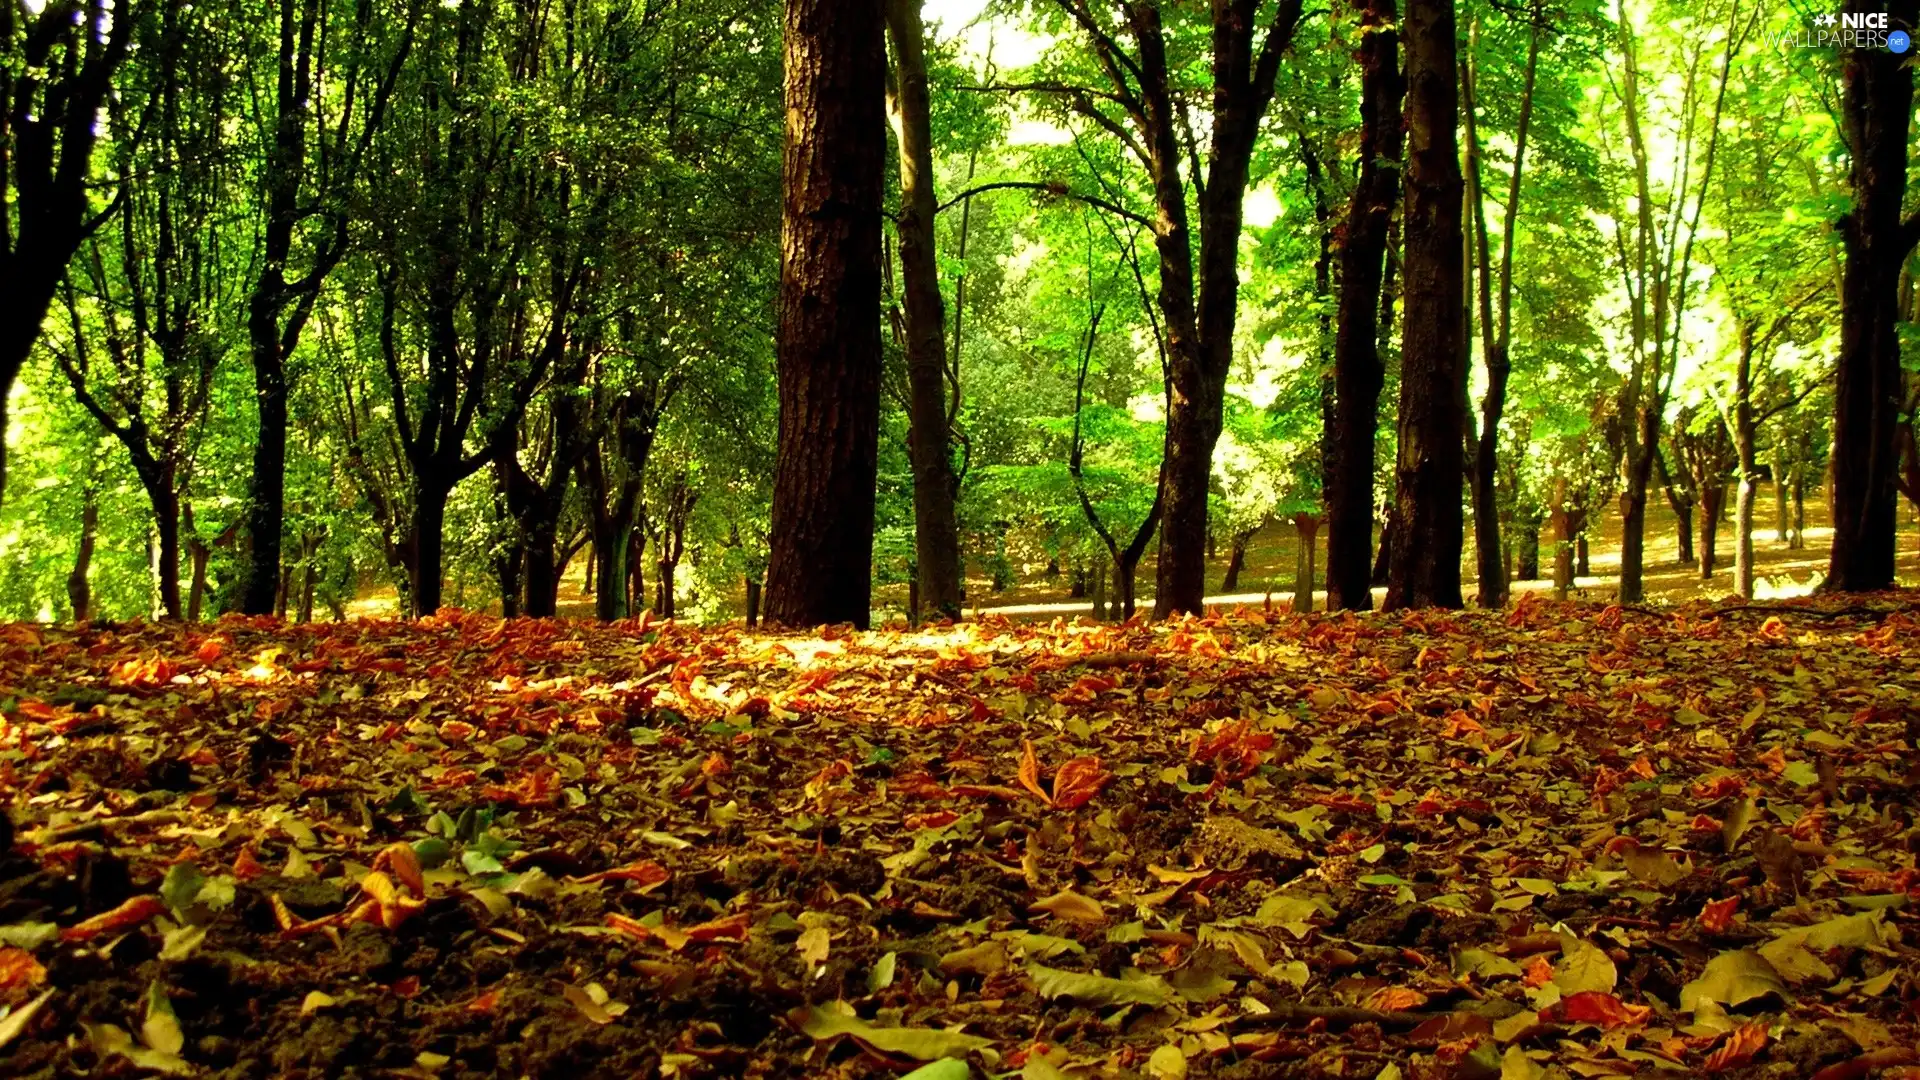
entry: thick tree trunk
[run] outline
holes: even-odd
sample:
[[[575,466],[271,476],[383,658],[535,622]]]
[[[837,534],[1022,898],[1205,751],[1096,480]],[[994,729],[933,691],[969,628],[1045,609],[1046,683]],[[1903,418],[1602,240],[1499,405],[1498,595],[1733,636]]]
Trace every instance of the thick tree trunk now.
[[[596,618],[603,622],[613,622],[627,617],[631,612],[629,605],[629,556],[632,521],[623,522],[609,521],[596,523],[593,542],[596,559],[594,587]]]
[[[772,513],[767,617],[790,627],[847,622],[863,628],[869,625],[881,359],[879,303],[884,155],[884,3],[880,0],[788,0],[785,17],[786,113],[783,244],[777,342],[779,419]]]
[[[1382,277],[1393,211],[1399,196],[1399,162],[1402,138],[1401,100],[1405,88],[1399,71],[1396,0],[1367,0],[1360,12],[1362,31],[1358,52],[1362,80],[1360,166],[1345,225],[1335,332],[1335,399],[1328,497],[1327,585],[1329,609],[1367,610],[1372,607],[1375,443],[1384,370],[1379,348]]]
[[[523,614],[522,594],[526,553],[521,548],[510,548],[495,557],[495,571],[503,618],[516,618]]]
[[[944,312],[935,253],[935,200],[928,79],[923,48],[924,34],[919,0],[886,0],[888,24],[893,41],[897,89],[896,133],[899,142],[900,212],[896,225],[899,239],[909,390],[909,441],[913,472],[917,579],[922,607],[940,618],[959,618],[964,600],[955,499],[957,487],[949,450]]]
[[[416,477],[413,510],[408,533],[408,547],[410,555],[409,582],[415,618],[433,615],[441,607],[444,578],[444,538],[446,505],[452,488],[430,476]]]
[[[1840,230],[1846,256],[1841,288],[1841,337],[1836,373],[1833,436],[1833,537],[1825,589],[1843,591],[1888,589],[1894,583],[1898,453],[1895,438],[1902,396],[1899,340],[1896,333],[1899,274],[1915,239],[1915,225],[1902,222],[1914,82],[1907,57],[1880,48],[1840,49],[1843,92],[1842,126],[1851,161],[1849,180],[1854,203]],[[1847,12],[1886,11],[1890,27],[1914,32],[1920,1],[1899,0],[1883,5],[1849,0]]]
[[[561,576],[552,539],[542,545],[529,536],[525,552],[525,614],[531,617],[553,617],[557,609],[557,600]]]
[[[1456,39],[1453,0],[1409,0],[1404,22],[1408,87],[1403,339],[1396,488],[1399,526],[1385,607],[1462,607],[1461,577],[1465,419],[1465,368],[1463,190],[1457,139]]]
[[[1643,571],[1647,493],[1644,484],[1635,489],[1632,484],[1620,497],[1622,520],[1621,567],[1618,598],[1624,603],[1636,603],[1644,599]],[[1582,552],[1581,563],[1587,563],[1586,553]],[[1583,564],[1582,571],[1584,577],[1586,568]]]
[[[1313,514],[1296,514],[1293,518],[1299,547],[1296,558],[1296,571],[1291,609],[1297,613],[1308,613],[1313,610],[1315,581],[1317,536],[1321,523],[1321,516]]]
[[[663,558],[657,561],[657,571],[658,575],[655,608],[657,615],[663,618],[675,618],[675,575],[678,561]]]

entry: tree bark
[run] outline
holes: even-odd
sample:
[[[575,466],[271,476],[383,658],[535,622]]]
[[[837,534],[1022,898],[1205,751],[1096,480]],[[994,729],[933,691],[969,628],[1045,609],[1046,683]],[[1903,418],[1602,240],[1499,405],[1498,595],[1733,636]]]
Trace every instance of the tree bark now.
[[[869,624],[881,360],[880,330],[882,173],[884,154],[884,0],[787,0],[785,21],[787,135],[784,156],[784,217],[777,350],[779,417],[766,603],[768,619],[791,627],[845,622],[863,628]]]
[[[935,199],[929,93],[920,0],[886,0],[896,76],[895,129],[899,145],[900,213],[896,224],[899,240],[909,391],[909,448],[912,461],[917,577],[921,606],[939,618],[959,618],[964,602],[961,558],[955,502],[957,487],[951,459],[948,421],[944,313],[935,251]]]
[[[1461,578],[1465,418],[1465,346],[1462,213],[1464,197],[1457,138],[1456,36],[1453,0],[1409,0],[1405,22],[1408,144],[1405,211],[1404,312],[1396,495],[1399,525],[1385,608],[1462,607]]]
[[[1304,513],[1294,515],[1293,520],[1296,530],[1299,547],[1296,557],[1296,571],[1291,610],[1297,613],[1308,613],[1313,610],[1315,581],[1317,536],[1321,523],[1320,515]]]
[[[1727,491],[1724,481],[1719,481],[1701,488],[1701,505],[1699,567],[1700,579],[1706,580],[1711,578],[1717,566],[1717,538],[1718,528],[1724,513]]]
[[[1249,542],[1258,529],[1251,529],[1236,533],[1231,537],[1228,561],[1220,587],[1222,593],[1230,593],[1239,587],[1240,576],[1244,570]]]
[[[1480,173],[1481,155],[1475,117],[1478,103],[1470,96],[1466,106],[1471,202],[1480,274],[1480,308],[1483,350],[1489,385],[1482,400],[1482,420],[1475,449],[1472,478],[1478,583],[1478,604],[1485,609],[1504,606],[1508,593],[1497,500],[1498,440],[1511,370],[1510,352],[1513,248],[1520,207],[1521,183],[1531,117],[1542,28],[1540,12],[1534,10],[1503,223],[1497,305]],[[1471,62],[1464,70],[1463,87],[1476,94],[1477,79]]]
[[[109,215],[90,218],[89,185],[101,111],[111,89],[114,73],[128,56],[135,26],[147,18],[144,2],[121,7],[99,0],[57,0],[41,5],[10,4],[0,19],[0,38],[8,52],[8,62],[0,70],[0,200],[0,297],[6,297],[7,316],[0,320],[0,500],[5,494],[7,399],[34,346],[70,260],[82,243]]]
[[[1383,270],[1394,208],[1399,197],[1402,132],[1401,103],[1404,87],[1399,68],[1396,0],[1368,0],[1360,10],[1361,124],[1359,172],[1346,219],[1335,330],[1335,398],[1328,500],[1328,609],[1370,610],[1374,517],[1374,470],[1379,404],[1385,374],[1379,346]]]
[[[98,516],[97,495],[96,489],[91,484],[85,488],[80,535],[76,548],[75,562],[65,583],[74,623],[87,622],[91,615],[91,602],[90,569],[96,541]]]
[[[1839,228],[1846,257],[1841,286],[1841,338],[1836,371],[1832,477],[1833,537],[1824,589],[1849,592],[1890,588],[1894,582],[1898,455],[1895,439],[1902,395],[1899,340],[1896,333],[1899,276],[1920,226],[1901,217],[1906,181],[1913,79],[1907,58],[1885,49],[1851,48],[1841,50],[1842,126],[1851,161],[1849,180],[1854,205]],[[1897,0],[1881,5],[1851,0],[1844,6],[1847,12],[1886,11],[1890,28],[1914,32],[1920,2]]]

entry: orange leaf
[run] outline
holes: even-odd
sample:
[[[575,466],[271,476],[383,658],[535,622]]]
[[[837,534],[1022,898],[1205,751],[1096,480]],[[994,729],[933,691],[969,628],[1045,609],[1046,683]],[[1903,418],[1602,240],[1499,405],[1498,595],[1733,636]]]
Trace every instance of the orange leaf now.
[[[1740,897],[1736,895],[1706,904],[1698,917],[1698,922],[1703,928],[1712,932],[1723,932],[1731,923],[1733,915],[1739,905]]]
[[[652,929],[630,917],[616,913],[607,915],[607,924],[611,927],[640,941],[647,941],[652,939],[656,936]]]
[[[426,890],[422,870],[412,846],[404,842],[396,842],[383,850],[375,860],[372,870],[391,870],[393,875],[416,896],[424,898]]]
[[[1620,1026],[1643,1024],[1651,1014],[1651,1007],[1629,1005],[1612,994],[1599,991],[1585,991],[1565,997],[1557,1006],[1560,1018],[1570,1022],[1595,1023],[1609,1029]]]
[[[46,969],[26,950],[10,947],[0,950],[0,992],[17,988],[32,989],[45,981]]]
[[[1426,1003],[1429,999],[1428,995],[1422,992],[1406,988],[1392,987],[1383,987],[1370,994],[1365,1000],[1365,1006],[1370,1009],[1383,1012],[1401,1011],[1417,1007]]]
[[[651,860],[642,860],[620,867],[580,877],[568,878],[571,882],[589,884],[612,880],[629,881],[644,889],[663,883],[671,877],[670,871]]]
[[[1757,761],[1766,767],[1771,774],[1778,776],[1783,772],[1787,764],[1782,750],[1779,746],[1775,746],[1765,753],[1759,756]]]
[[[253,853],[253,849],[249,846],[241,849],[233,864],[233,873],[236,878],[243,881],[251,880],[267,872],[266,867],[259,862]]]
[[[1525,965],[1523,981],[1525,985],[1530,988],[1538,987],[1550,982],[1553,976],[1553,970],[1552,965],[1543,954],[1537,954]]]
[[[1017,776],[1019,784],[1050,805],[1053,799],[1039,785],[1040,768],[1033,743],[1029,740],[1023,740],[1023,753]]]
[[[467,1011],[475,1013],[492,1013],[498,1004],[499,991],[490,989],[472,1000],[465,1007]]]
[[[1708,1057],[1704,1065],[1704,1070],[1709,1073],[1719,1072],[1734,1066],[1746,1063],[1766,1045],[1768,1040],[1767,1025],[1761,1021],[1744,1025],[1728,1035],[1724,1042]]]
[[[1077,808],[1092,799],[1112,777],[1102,766],[1098,756],[1074,758],[1062,765],[1053,779],[1052,803],[1058,808],[1067,809]]]
[[[60,931],[62,941],[82,941],[132,928],[167,910],[164,902],[158,895],[145,895],[132,898],[113,909]]]
[[[749,920],[746,913],[743,912],[688,927],[684,932],[687,938],[697,941],[710,941],[723,939],[741,941],[745,940],[748,934]]]

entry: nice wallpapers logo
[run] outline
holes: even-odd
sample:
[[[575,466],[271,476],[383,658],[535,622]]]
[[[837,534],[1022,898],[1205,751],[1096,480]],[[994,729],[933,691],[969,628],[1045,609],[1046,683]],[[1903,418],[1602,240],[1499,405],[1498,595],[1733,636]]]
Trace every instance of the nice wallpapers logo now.
[[[1797,48],[1845,48],[1886,49],[1896,54],[1905,54],[1913,44],[1907,31],[1890,27],[1887,12],[1844,12],[1817,14],[1811,18],[1812,27],[1797,32],[1771,34],[1777,46]]]

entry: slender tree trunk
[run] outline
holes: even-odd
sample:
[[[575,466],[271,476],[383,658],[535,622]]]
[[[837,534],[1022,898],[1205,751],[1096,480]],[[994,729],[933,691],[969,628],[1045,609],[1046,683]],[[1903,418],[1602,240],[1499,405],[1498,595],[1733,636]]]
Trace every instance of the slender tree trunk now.
[[[909,445],[913,471],[917,577],[922,605],[938,617],[959,618],[964,600],[955,500],[956,488],[949,448],[944,315],[935,250],[935,200],[928,79],[923,49],[924,33],[919,0],[886,0],[888,24],[893,42],[897,88],[895,122],[899,148],[901,210],[896,224],[899,240],[909,388]]]
[[[1583,495],[1573,506],[1570,519],[1575,541],[1575,572],[1578,577],[1591,577],[1590,549],[1587,531],[1590,519],[1589,509],[1585,504]]]
[[[1851,161],[1849,180],[1854,204],[1839,229],[1846,256],[1841,288],[1841,338],[1836,372],[1832,478],[1833,538],[1824,589],[1865,592],[1894,585],[1898,455],[1895,437],[1902,397],[1899,341],[1896,332],[1899,274],[1915,241],[1916,225],[1902,221],[1914,83],[1908,59],[1883,48],[1841,49],[1842,126]],[[1853,0],[1844,5],[1848,12],[1886,11],[1891,27],[1914,32],[1920,1],[1898,0],[1882,5]]]
[[[1396,0],[1367,0],[1360,12],[1362,31],[1358,52],[1362,80],[1360,167],[1345,225],[1335,329],[1335,398],[1328,499],[1328,609],[1370,610],[1371,606],[1375,442],[1385,370],[1380,351],[1383,272],[1394,208],[1399,196],[1399,162],[1402,138],[1401,103],[1404,87],[1399,68]]]
[[[170,464],[155,462],[151,476],[142,475],[141,480],[153,512],[158,551],[154,565],[155,579],[161,607],[167,618],[177,620],[182,617],[183,609],[180,587],[180,503],[175,481],[175,472]]]
[[[90,569],[96,541],[98,516],[96,491],[91,485],[85,489],[81,521],[81,530],[73,567],[67,579],[66,586],[74,623],[87,622],[91,616],[91,602]]]
[[[1297,613],[1307,613],[1313,611],[1315,582],[1317,537],[1321,522],[1320,516],[1313,514],[1296,514],[1293,519],[1299,546],[1297,554],[1292,610]]]
[[[1389,581],[1394,549],[1395,524],[1393,510],[1389,506],[1387,519],[1382,527],[1374,561],[1369,579],[1370,586],[1375,587],[1385,586]]]
[[[1669,504],[1676,517],[1676,539],[1677,547],[1676,562],[1682,565],[1694,565],[1696,561],[1694,538],[1694,519],[1696,504],[1692,499],[1683,500],[1673,499]],[[1623,501],[1622,506],[1623,514],[1626,507]]]
[[[786,115],[783,246],[777,349],[779,416],[767,605],[769,619],[792,627],[845,622],[864,628],[869,624],[881,360],[880,323],[882,171],[885,156],[883,0],[788,0],[785,17]]]
[[[1792,469],[1792,510],[1791,531],[1789,549],[1803,549],[1805,545],[1805,511],[1806,471],[1804,462],[1796,462]]]
[[[1385,607],[1462,607],[1461,576],[1465,419],[1465,309],[1462,214],[1464,197],[1457,138],[1456,36],[1453,0],[1409,0],[1405,19],[1408,141],[1405,212],[1404,317],[1396,488],[1399,526]]]
[[[1228,561],[1221,585],[1221,593],[1230,593],[1239,587],[1240,578],[1245,566],[1247,551],[1250,540],[1257,530],[1247,530],[1233,534],[1231,539]]]
[[[1773,453],[1772,466],[1776,510],[1775,519],[1776,543],[1785,544],[1789,542],[1790,517],[1789,513],[1788,468],[1784,455],[1777,445]]]
[[[1701,509],[1699,568],[1701,580],[1709,580],[1717,567],[1717,534],[1719,525],[1724,513],[1727,491],[1724,482],[1717,481],[1702,487],[1700,491]]]
[[[762,594],[762,583],[751,577],[746,577],[745,584],[746,623],[749,628],[754,628],[759,625]]]
[[[1104,621],[1108,616],[1107,599],[1108,584],[1110,575],[1110,562],[1105,557],[1096,557],[1087,573],[1090,585],[1092,616],[1095,620]]]
[[[1515,540],[1516,567],[1515,580],[1524,581],[1536,581],[1540,575],[1540,561],[1541,523],[1536,508],[1532,513],[1518,519]]]

